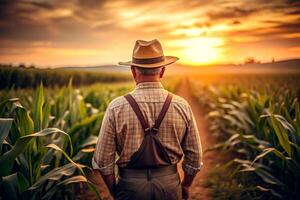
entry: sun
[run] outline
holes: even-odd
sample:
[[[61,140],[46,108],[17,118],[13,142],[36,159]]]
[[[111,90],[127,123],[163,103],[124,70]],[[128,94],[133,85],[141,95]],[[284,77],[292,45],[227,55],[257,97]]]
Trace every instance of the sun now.
[[[192,38],[173,41],[172,41],[170,45],[171,45],[177,49],[172,53],[174,53],[180,58],[180,62],[184,64],[191,65],[199,65],[216,63],[221,60],[222,53],[220,48],[223,44],[223,40],[219,38],[207,38],[203,37],[199,38]]]

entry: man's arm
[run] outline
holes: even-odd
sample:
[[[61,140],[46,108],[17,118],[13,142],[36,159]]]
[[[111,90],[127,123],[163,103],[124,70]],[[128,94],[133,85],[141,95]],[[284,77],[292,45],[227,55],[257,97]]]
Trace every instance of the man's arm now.
[[[183,180],[181,184],[182,186],[182,198],[184,199],[188,199],[189,197],[189,189],[193,181],[197,174],[190,175],[185,172],[184,171],[184,176]]]
[[[105,175],[101,174],[103,179],[109,190],[112,195],[114,195],[115,188],[116,184],[115,174],[114,173],[110,175]]]
[[[96,147],[92,161],[94,172],[98,173],[98,171],[101,175],[111,194],[113,195],[113,193],[115,189],[115,185],[116,183],[114,171],[115,157],[116,148],[115,139],[116,135],[115,126],[115,120],[113,114],[113,110],[108,106],[103,119]]]
[[[96,177],[101,175],[101,176],[105,183],[111,195],[114,196],[114,195],[116,184],[115,174],[114,173],[110,175],[105,175],[101,174],[101,171],[99,170],[93,170],[93,172]]]
[[[182,166],[183,168],[184,173],[184,177],[182,183],[183,199],[188,199],[189,197],[189,187],[191,186],[196,175],[199,172],[202,165],[202,149],[199,132],[197,126],[193,113],[189,105],[188,107],[190,119],[189,122],[184,138],[182,142],[182,147],[184,154],[184,158]]]

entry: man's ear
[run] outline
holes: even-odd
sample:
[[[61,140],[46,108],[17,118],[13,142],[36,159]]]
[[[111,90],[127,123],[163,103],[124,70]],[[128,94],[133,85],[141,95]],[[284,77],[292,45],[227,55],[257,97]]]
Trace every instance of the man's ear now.
[[[159,75],[160,75],[160,78],[162,78],[164,74],[165,70],[165,67],[162,67],[162,68]]]
[[[134,67],[135,66],[131,66],[131,71],[134,78],[136,77],[136,71]]]

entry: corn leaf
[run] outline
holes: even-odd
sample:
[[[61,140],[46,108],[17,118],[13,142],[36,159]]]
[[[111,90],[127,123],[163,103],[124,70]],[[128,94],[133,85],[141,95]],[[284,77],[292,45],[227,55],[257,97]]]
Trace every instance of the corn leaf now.
[[[28,187],[28,182],[24,176],[20,173],[15,173],[8,176],[3,177],[2,182],[4,190],[4,195],[3,193],[4,198],[9,199],[14,199],[19,200],[17,199],[22,199],[21,193]]]
[[[255,173],[265,182],[272,185],[284,186],[284,184],[280,181],[267,171],[263,169],[262,169],[259,168],[255,170]]]
[[[75,133],[82,128],[87,126],[89,124],[95,121],[99,116],[99,114],[95,114],[97,115],[93,115],[89,117],[87,117],[80,122],[73,125],[68,133],[71,136]]]
[[[18,155],[24,151],[27,145],[33,138],[42,137],[55,133],[60,133],[66,135],[70,143],[70,146],[72,146],[71,144],[71,140],[68,134],[56,128],[46,128],[48,129],[43,129],[43,130],[36,133],[20,137],[16,142],[12,149],[1,156],[0,161],[0,165],[2,169],[0,172],[0,177],[4,176],[9,175],[13,166],[14,162]]]
[[[53,199],[53,197],[59,190],[61,186],[66,186],[70,184],[77,183],[82,183],[80,182],[86,183],[89,181],[83,176],[74,176],[72,177],[71,177],[59,182],[59,183],[50,189],[42,198],[43,200],[52,199]]]
[[[282,126],[276,119],[272,114],[271,119],[273,127],[278,139],[280,144],[285,151],[286,151],[289,156],[291,156],[291,147],[289,143],[288,133],[286,132]]]
[[[13,121],[13,119],[9,118],[0,118],[0,154],[2,151],[2,146],[5,139],[8,135]]]
[[[34,126],[34,131],[40,131],[42,129],[43,119],[43,108],[44,100],[43,87],[42,83],[41,83],[37,90],[35,98],[34,106],[33,110]]]
[[[28,111],[22,106],[20,105],[16,105],[16,109],[15,110],[17,115],[18,123],[19,126],[18,127],[20,131],[20,136],[23,136],[31,134],[33,131],[33,122],[30,116]]]
[[[72,163],[69,163],[60,167],[55,168],[50,171],[42,176],[29,188],[26,190],[34,190],[39,188],[43,185],[45,185],[50,181],[59,181],[63,176],[68,177],[73,175],[77,167],[77,166]]]

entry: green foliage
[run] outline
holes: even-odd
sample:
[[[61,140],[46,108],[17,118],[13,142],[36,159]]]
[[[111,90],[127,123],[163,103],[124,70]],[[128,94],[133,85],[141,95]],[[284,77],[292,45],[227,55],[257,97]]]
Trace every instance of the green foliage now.
[[[45,87],[49,87],[66,86],[71,78],[73,81],[73,85],[79,86],[82,85],[88,85],[101,82],[103,83],[118,82],[122,82],[131,80],[130,76],[125,74],[109,73],[96,72],[82,71],[74,71],[59,69],[45,69],[25,68],[15,67],[3,65],[0,64],[0,89],[22,88],[35,88],[39,86],[42,81]]]
[[[299,117],[300,113],[299,104],[299,76],[295,75],[267,76],[261,77],[257,75],[254,77],[243,75],[242,77],[210,82],[193,81],[192,86],[194,94],[198,98],[200,103],[205,106],[210,124],[210,129],[222,142],[205,151],[217,150],[229,153],[235,159],[230,159],[223,167],[231,164],[231,168],[226,168],[227,172],[227,177],[223,176],[225,184],[229,182],[234,182],[242,187],[244,191],[241,195],[246,195],[248,199],[295,199],[299,196],[300,188],[300,124]],[[220,186],[216,189],[227,194],[228,190],[216,181],[215,184]],[[214,197],[218,200],[223,198]],[[224,182],[221,178],[218,181]],[[236,199],[245,199],[241,197]]]
[[[127,84],[95,85],[88,88],[74,89],[70,81],[69,86],[64,88],[44,91],[42,84],[35,90],[22,90],[2,91],[0,105],[0,164],[1,168],[0,175],[0,198],[9,199],[73,199],[81,184],[84,184],[100,198],[99,194],[95,186],[85,178],[86,172],[91,170],[91,158],[97,141],[97,137],[104,112],[109,102],[114,98],[127,92],[132,87]],[[21,98],[14,98],[17,96]]]

